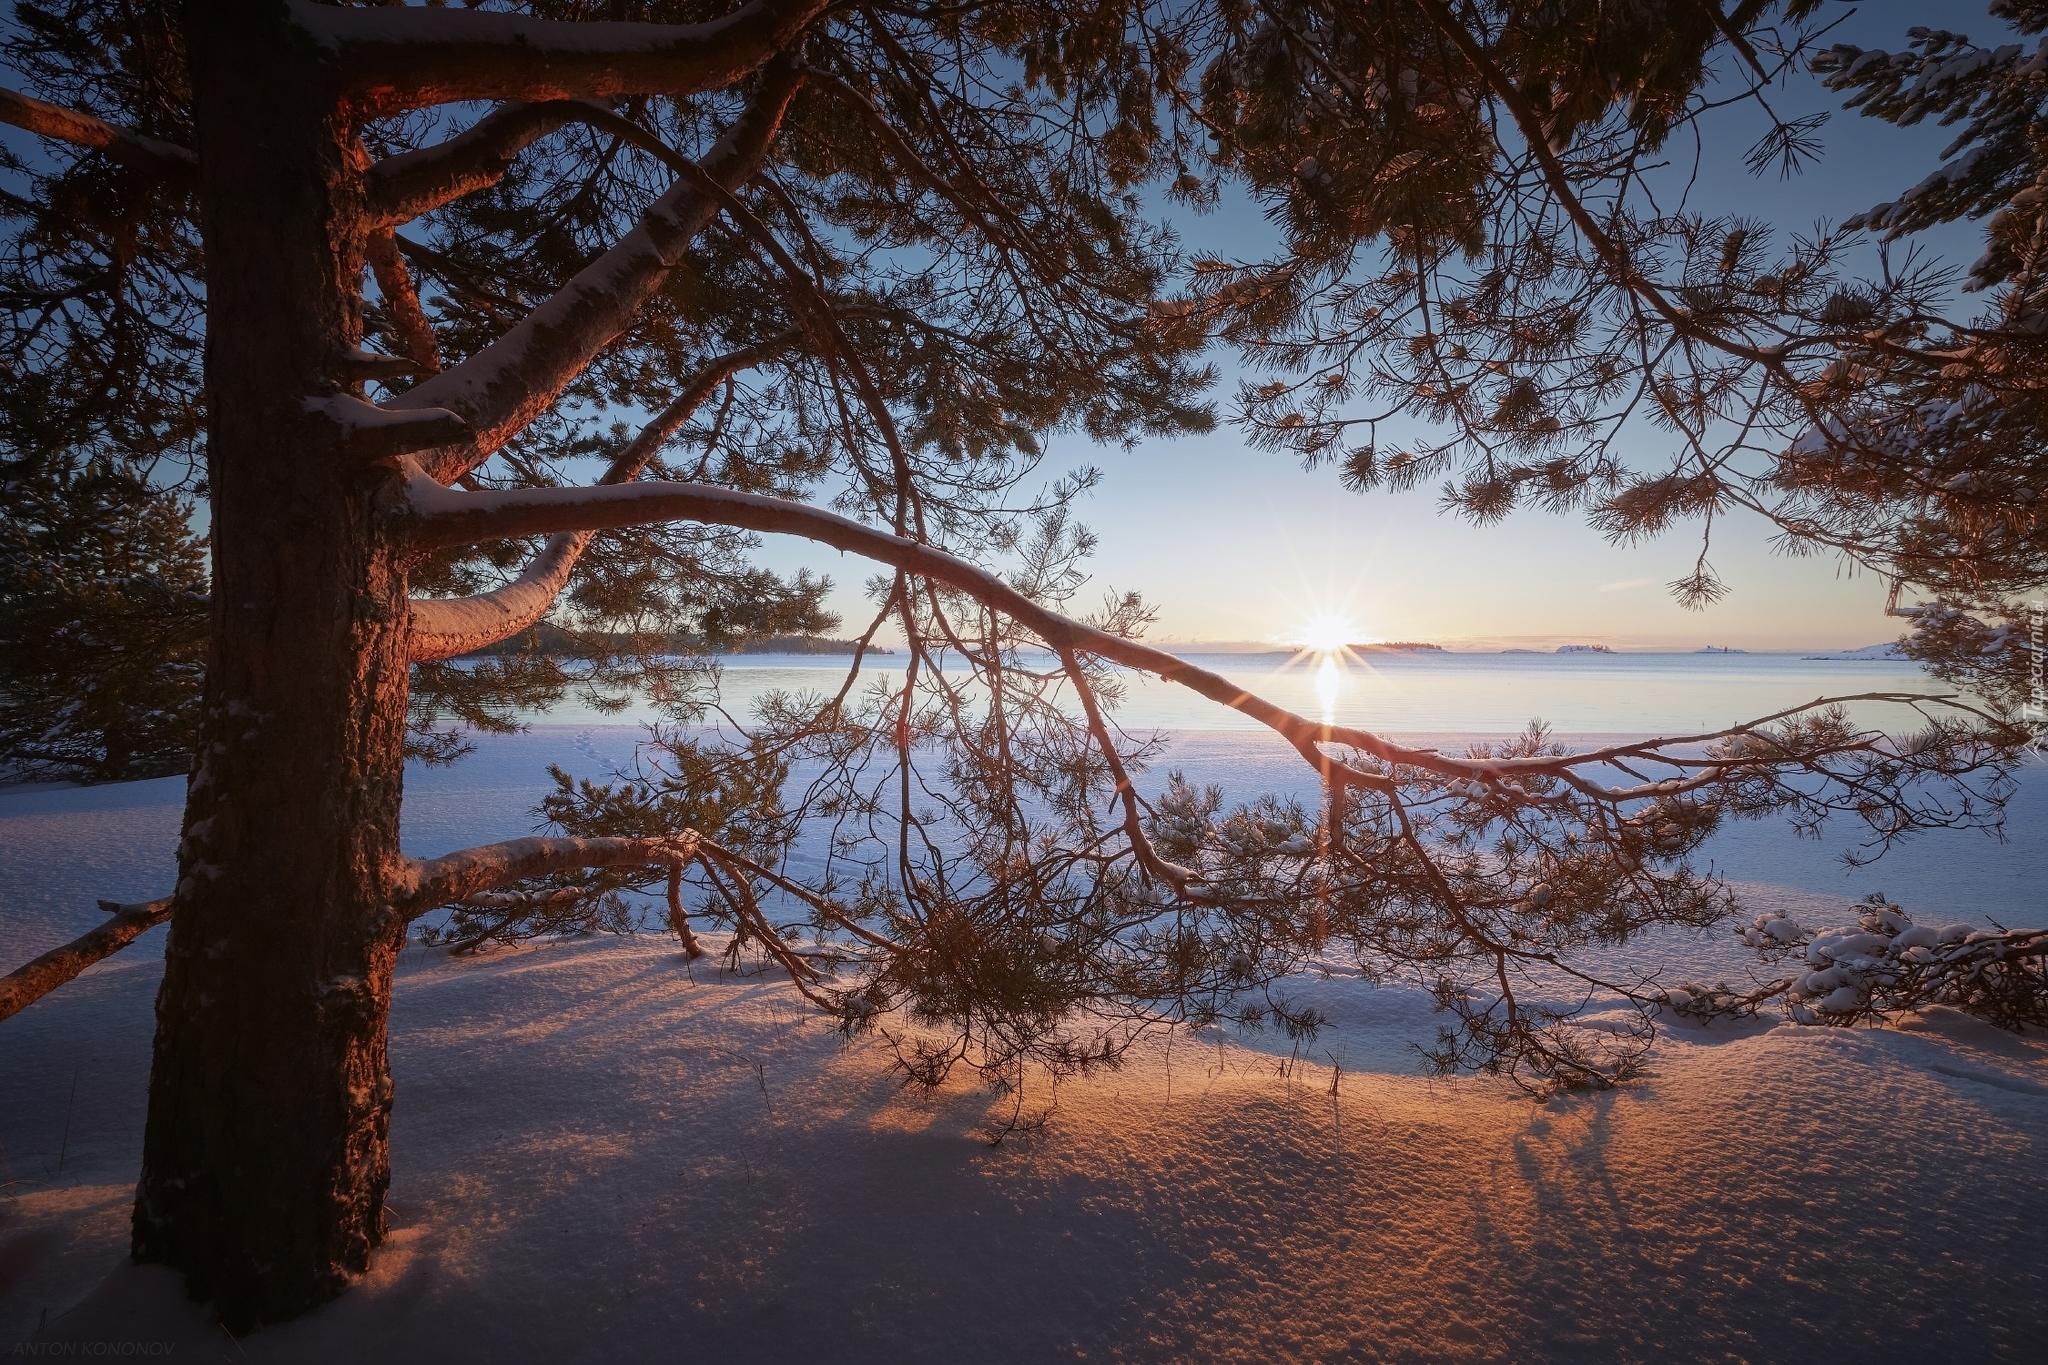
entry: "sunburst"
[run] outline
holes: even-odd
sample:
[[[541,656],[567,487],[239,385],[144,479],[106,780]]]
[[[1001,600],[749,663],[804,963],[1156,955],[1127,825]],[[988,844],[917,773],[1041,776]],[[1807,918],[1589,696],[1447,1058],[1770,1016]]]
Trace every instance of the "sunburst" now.
[[[1320,612],[1308,618],[1296,634],[1296,642],[1306,651],[1328,656],[1341,653],[1351,641],[1357,638],[1358,628],[1347,616],[1337,612]]]
[[[1357,639],[1358,627],[1341,612],[1325,611],[1309,616],[1295,635],[1301,654],[1318,657],[1313,686],[1325,725],[1334,722],[1337,701],[1342,690],[1350,641]]]

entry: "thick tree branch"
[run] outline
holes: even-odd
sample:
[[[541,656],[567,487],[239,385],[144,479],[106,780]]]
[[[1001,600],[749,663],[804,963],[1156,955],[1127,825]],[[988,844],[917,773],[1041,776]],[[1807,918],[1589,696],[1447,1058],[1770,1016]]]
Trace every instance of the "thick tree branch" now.
[[[347,392],[302,400],[306,412],[320,414],[341,430],[348,459],[363,464],[385,463],[418,452],[428,451],[466,434],[471,429],[461,415],[442,408],[381,406]]]
[[[592,534],[588,531],[557,532],[514,581],[488,593],[460,599],[412,599],[411,659],[416,662],[438,661],[481,649],[519,633],[541,620],[566,583]],[[793,329],[770,340],[726,354],[707,365],[677,397],[620,452],[599,482],[602,487],[636,480],[661,447],[716,388],[732,375],[761,362],[798,340],[800,333]]]
[[[462,598],[412,599],[409,656],[414,662],[430,662],[457,657],[508,639],[541,620],[566,584],[593,532],[577,531],[555,533],[514,580],[490,592]]]
[[[132,943],[137,937],[169,918],[172,905],[171,897],[129,906],[101,901],[101,908],[113,912],[111,920],[70,942],[42,955],[0,979],[0,1020],[6,1019],[49,992],[77,977],[88,967]]]
[[[439,373],[442,367],[437,341],[421,305],[410,273],[398,249],[393,232],[385,227],[372,230],[368,235],[366,253],[394,326],[412,359],[427,373]]]
[[[0,89],[0,120],[49,138],[96,149],[129,166],[161,176],[182,188],[191,188],[196,182],[197,159],[190,150],[107,123],[91,115],[53,105],[10,90]]]
[[[530,104],[515,104],[496,109],[465,131],[439,144],[388,158],[371,167],[367,179],[372,211],[383,224],[396,225],[498,182],[522,150],[574,119],[577,106],[571,101],[549,101]]]
[[[762,877],[812,905],[824,917],[888,952],[899,948],[851,919],[839,907],[744,857],[689,830],[671,838],[529,838],[466,849],[431,860],[412,862],[416,888],[400,900],[396,910],[407,922],[444,905],[459,904],[516,911],[532,903],[493,894],[499,888],[537,877],[584,870],[665,866],[668,919],[690,958],[701,956],[704,951],[690,928],[681,893],[683,869],[692,862],[700,864],[716,888],[733,903],[743,938],[750,928],[766,950],[803,984],[818,975],[785,946],[760,909],[746,878]],[[474,946],[495,929],[462,946]]]
[[[697,859],[701,840],[695,833],[686,832],[673,838],[524,838],[466,849],[428,860],[409,860],[413,879],[411,889],[397,899],[394,908],[401,919],[410,921],[431,910],[531,878],[581,870],[675,865]]]
[[[896,530],[905,532],[915,493],[909,476],[909,460],[892,417],[866,366],[845,338],[830,300],[816,281],[804,271],[758,216],[709,170],[672,149],[646,129],[607,111],[584,106],[575,111],[578,118],[661,160],[683,180],[717,203],[731,220],[766,253],[799,299],[823,352],[851,376],[864,406],[890,450],[897,489]],[[920,510],[915,513],[919,530],[923,530]]]
[[[469,420],[473,438],[426,454],[420,464],[433,479],[447,483],[476,467],[549,406],[599,351],[621,333],[682,260],[687,246],[719,210],[718,202],[687,180],[663,194],[619,244],[596,259],[553,296],[481,352],[393,400],[392,409],[445,407]],[[721,186],[739,185],[758,171],[804,76],[792,63],[775,63],[765,73],[762,87],[744,116],[704,158],[703,170]]]
[[[792,47],[799,35],[827,6],[828,0],[754,0],[720,19],[689,25],[613,22],[561,22],[514,14],[403,6],[371,9],[338,8],[291,0],[296,21],[335,59],[344,93],[365,113],[374,116],[434,105],[473,101],[597,98],[634,94],[685,95],[726,88]]]
[[[556,100],[502,107],[484,118],[470,129],[442,143],[391,158],[372,167],[368,177],[373,212],[385,223],[401,223],[463,196],[496,184],[527,145],[571,122],[582,123],[611,134],[673,167],[696,166],[647,130],[602,106],[577,100]]]

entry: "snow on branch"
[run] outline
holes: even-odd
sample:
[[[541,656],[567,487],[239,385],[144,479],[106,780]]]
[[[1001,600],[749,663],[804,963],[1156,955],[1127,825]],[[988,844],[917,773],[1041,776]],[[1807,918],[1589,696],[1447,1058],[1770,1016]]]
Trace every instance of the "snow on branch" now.
[[[488,593],[457,599],[412,599],[411,658],[418,663],[455,657],[505,640],[540,621],[566,584],[592,533],[585,531],[557,532],[514,581]],[[703,368],[683,391],[620,452],[599,482],[602,487],[636,480],[660,448],[718,386],[738,371],[755,365],[799,339],[793,329],[767,341],[726,354]]]
[[[599,351],[629,325],[639,309],[683,259],[685,249],[721,207],[698,186],[684,180],[658,199],[619,243],[583,269],[560,290],[475,356],[412,388],[391,403],[391,409],[444,408],[465,417],[472,430],[469,440],[425,453],[419,463],[432,478],[446,483],[475,468],[548,407]],[[702,170],[722,187],[739,186],[758,171],[804,76],[794,63],[773,63],[749,109],[701,161]]]
[[[346,393],[303,400],[307,412],[322,415],[341,429],[349,458],[364,464],[378,463],[439,446],[468,432],[469,425],[459,414],[437,407],[387,408]]]
[[[429,860],[409,862],[414,885],[394,906],[405,923],[444,906],[504,911],[505,926],[540,903],[563,903],[576,898],[559,894],[576,888],[505,893],[502,889],[541,878],[588,871],[665,866],[668,919],[690,958],[703,954],[691,929],[681,895],[683,870],[697,864],[733,912],[738,929],[732,951],[750,940],[788,972],[798,989],[820,1003],[827,1003],[811,989],[822,978],[807,954],[790,946],[770,923],[749,882],[757,876],[808,903],[824,918],[883,951],[896,952],[897,946],[858,923],[842,907],[692,830],[665,837],[532,837],[466,849]],[[495,934],[494,928],[472,937],[477,944]]]
[[[398,898],[396,908],[400,918],[409,921],[442,906],[457,903],[526,880],[565,872],[686,863],[699,857],[699,839],[687,833],[670,838],[606,838],[530,837],[470,848],[427,860],[410,861],[411,887]]]
[[[106,923],[72,941],[42,955],[0,979],[0,1020],[6,1019],[48,993],[76,978],[87,968],[128,945],[145,932],[166,920],[171,913],[172,899],[167,897],[152,902],[128,905],[102,901],[99,906],[113,915]]]
[[[444,905],[490,906],[493,893],[522,881],[573,871],[653,866],[671,868],[669,895],[671,921],[692,957],[701,952],[689,930],[680,902],[679,870],[686,864],[711,858],[753,871],[752,863],[688,832],[669,838],[525,838],[462,850],[429,860],[411,860],[393,908],[398,919],[407,922]],[[102,901],[99,906],[113,915],[107,923],[35,959],[0,979],[0,1021],[8,1018],[170,918],[174,899],[168,896],[151,902],[126,905]],[[508,911],[519,908],[508,900]]]
[[[580,106],[573,101],[548,101],[510,105],[496,109],[465,131],[438,144],[388,158],[372,166],[366,177],[373,214],[387,226],[405,222],[455,199],[497,183],[521,151],[574,119]]]
[[[566,583],[593,533],[585,532],[556,533],[513,581],[486,593],[455,599],[411,599],[410,658],[415,662],[430,662],[456,657],[507,639],[541,620]]]
[[[826,0],[753,0],[720,19],[687,25],[623,22],[564,22],[517,14],[403,6],[366,9],[343,8],[291,0],[295,21],[336,58],[344,91],[372,116],[458,102],[592,98],[639,94],[683,95],[726,88],[788,49],[826,5]]]
[[[1786,1015],[1796,1023],[1847,1025],[1891,1019],[1937,1004],[1957,1008],[2006,1029],[2048,1024],[2048,929],[1987,929],[1972,923],[1918,924],[1900,907],[1875,894],[1859,907],[1858,923],[1812,930],[1779,913],[1765,913],[1737,930],[1737,936],[1767,962],[1787,964],[1789,972],[1746,991],[1725,985],[1688,985],[1656,994],[1653,1001],[1684,1017],[1705,1020],[1752,1015],[1774,1000],[1780,1002]]]
[[[0,89],[0,120],[45,137],[99,150],[131,167],[157,174],[188,188],[196,177],[197,159],[190,150],[107,123],[91,115],[50,104],[8,89]]]

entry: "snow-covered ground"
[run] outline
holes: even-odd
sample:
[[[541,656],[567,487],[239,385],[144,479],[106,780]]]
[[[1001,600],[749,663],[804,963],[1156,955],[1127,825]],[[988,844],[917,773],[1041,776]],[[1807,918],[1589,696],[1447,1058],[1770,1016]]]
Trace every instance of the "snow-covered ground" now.
[[[1405,1046],[1435,1027],[1420,993],[1333,977],[1300,985],[1335,1021],[1305,1060],[1274,1039],[1201,1036],[1151,1046],[1120,1072],[1061,1087],[1049,1126],[990,1148],[984,1135],[1011,1110],[963,1082],[930,1096],[901,1090],[876,1046],[843,1043],[773,979],[724,977],[654,938],[547,944],[470,961],[409,948],[394,1004],[393,1237],[364,1283],[309,1318],[232,1343],[184,1300],[174,1276],[123,1264],[163,930],[0,1026],[0,1343],[19,1351],[290,1361],[703,1359],[708,1361],[2037,1359],[2048,1313],[2048,1040],[2015,1038],[1944,1012],[1897,1031],[1666,1027],[1647,1078],[1618,1092],[1534,1103],[1496,1082],[1425,1080]],[[137,900],[167,887],[182,783],[0,793],[0,955],[11,965],[96,923],[95,896]],[[1823,923],[1878,885],[1929,919],[2040,920],[2048,788],[2035,770],[2014,809],[2013,842],[1937,840],[1867,873],[1841,874],[1816,847],[1746,826],[1716,849],[1752,903]],[[527,832],[547,760],[598,773],[630,752],[630,728],[536,730],[410,785],[406,846],[419,855]],[[1194,736],[1178,744],[1177,761],[1243,789],[1283,773],[1247,736]],[[1719,942],[1695,946],[1703,960],[1734,962]],[[1026,1114],[1054,1098],[1028,1089]]]

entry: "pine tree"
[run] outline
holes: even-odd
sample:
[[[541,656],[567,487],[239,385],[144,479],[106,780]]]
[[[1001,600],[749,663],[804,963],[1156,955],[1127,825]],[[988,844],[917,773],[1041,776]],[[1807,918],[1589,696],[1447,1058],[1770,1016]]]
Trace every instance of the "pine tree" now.
[[[26,460],[0,467],[0,752],[17,777],[117,781],[187,772],[198,727],[208,612],[203,542],[192,528],[189,501],[151,488],[109,461]]]
[[[569,924],[610,927],[637,890],[659,891],[686,947],[709,921],[847,1029],[893,1040],[908,1076],[932,1084],[964,1065],[997,1085],[1111,1064],[1147,1029],[1223,1021],[1313,1031],[1283,980],[1311,954],[1346,946],[1367,972],[1421,975],[1451,1015],[1439,1062],[1510,1072],[1532,1085],[1613,1083],[1648,1039],[1578,1030],[1540,991],[1561,979],[1653,1008],[1650,986],[1586,972],[1583,955],[1653,925],[1713,923],[1731,898],[1689,855],[1728,818],[1862,819],[1880,845],[1931,824],[1995,824],[2018,736],[1981,709],[1917,698],[1928,729],[1896,741],[1823,704],[1708,736],[1565,754],[1537,729],[1508,745],[1451,755],[1300,717],[1139,640],[1150,614],[1135,595],[1079,611],[1091,538],[1072,510],[1094,473],[1043,474],[1047,437],[1076,432],[1107,442],[1200,429],[1211,324],[1252,343],[1340,279],[1348,232],[1383,234],[1419,262],[1407,292],[1448,254],[1495,249],[1472,225],[1524,187],[1495,173],[1473,72],[1512,62],[1484,99],[1544,95],[1544,149],[1613,118],[1653,140],[1693,107],[1706,53],[1757,15],[1657,5],[1606,37],[1600,5],[1531,6],[1511,41],[1430,1],[1347,11],[1356,45],[1318,66],[1306,37],[1339,32],[1313,10],[1025,4],[979,10],[830,7],[808,0],[534,6],[524,13],[233,0],[188,6],[26,6],[12,56],[36,94],[0,96],[0,116],[49,139],[49,163],[11,162],[8,358],[25,380],[0,394],[21,449],[95,451],[207,497],[213,573],[206,687],[173,898],[116,918],[172,915],[134,1227],[136,1256],[177,1267],[235,1328],[291,1316],[342,1291],[383,1237],[392,1087],[385,1049],[394,960],[413,922],[445,910],[465,940]],[[789,534],[878,564],[862,646],[891,624],[907,641],[896,682],[865,680],[860,652],[832,695],[776,697],[717,739],[670,726],[612,782],[561,780],[545,806],[556,833],[416,861],[397,846],[403,760],[441,709],[485,726],[564,687],[647,688],[679,722],[717,719],[714,668],[666,657],[674,639],[821,624],[819,580],[764,576],[746,557],[758,533]],[[1120,669],[1150,672],[1270,726],[1324,779],[1321,808],[1136,781],[1157,750],[1114,729]],[[1604,287],[1590,265],[1544,264],[1541,233],[1508,251],[1495,294],[1471,299],[1392,351],[1424,366],[1452,326],[1511,348],[1496,427],[1535,450],[1555,435],[1516,384],[1592,393],[1543,290]],[[1259,271],[1208,268],[1194,297],[1174,299],[1175,241],[1142,213],[1147,186],[1193,201],[1216,191],[1205,169],[1285,192],[1299,260]],[[546,622],[589,641],[578,672],[535,650],[476,672],[436,667]],[[119,943],[85,939],[0,982],[1,1017]],[[799,830],[824,838],[825,866],[801,877],[785,855]]]

